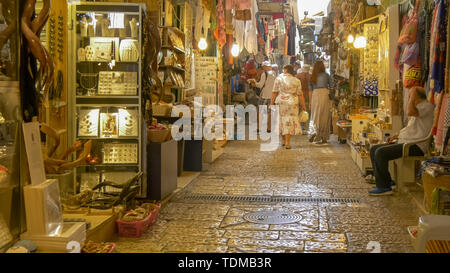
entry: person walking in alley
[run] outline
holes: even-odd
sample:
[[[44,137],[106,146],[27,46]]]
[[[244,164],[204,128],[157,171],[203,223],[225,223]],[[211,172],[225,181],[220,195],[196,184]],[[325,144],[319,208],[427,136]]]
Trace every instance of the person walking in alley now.
[[[297,78],[301,81],[303,94],[305,100],[305,104],[307,108],[306,112],[307,111],[310,111],[310,100],[311,100],[309,87],[310,77],[310,73],[309,75],[310,70],[310,66],[306,64],[300,69],[300,73],[297,73]],[[304,134],[306,134],[309,129],[309,122],[305,123],[302,123],[302,129],[304,130]]]
[[[310,137],[310,142],[314,142],[317,144],[326,144],[330,136],[331,117],[330,84],[330,76],[325,71],[325,67],[323,61],[317,61],[314,66],[309,86],[309,89],[312,90],[312,96],[310,104],[311,106]]]
[[[296,74],[292,65],[286,65],[283,69],[283,73],[276,79],[271,100],[271,105],[278,104],[279,108],[280,117],[279,121],[280,125],[280,131],[283,138],[283,145],[287,149],[291,149],[290,142],[291,135],[301,135],[302,133],[299,120],[299,105],[301,104],[302,108],[301,111],[306,110],[305,100],[304,99],[300,80],[295,77]]]
[[[420,87],[415,87],[410,90],[408,105],[408,113],[409,121],[407,126],[400,131],[399,135],[388,138],[387,143],[373,146],[370,151],[370,158],[372,162],[375,178],[376,186],[368,194],[374,196],[387,195],[391,195],[395,183],[392,179],[388,169],[389,161],[403,157],[403,143],[413,142],[427,137],[431,131],[433,125],[434,113],[434,105],[427,101],[425,90]],[[415,156],[422,156],[426,153],[428,148],[427,143],[420,144],[411,146],[410,151],[410,155]]]
[[[260,100],[259,105],[263,105],[269,107],[276,77],[272,70],[272,66],[269,61],[265,61],[262,65],[264,71],[261,75],[259,83],[253,80],[251,83],[253,85],[251,86],[261,89],[261,93],[259,95],[261,99]],[[271,130],[271,115],[268,115],[268,123],[267,128],[269,133]],[[262,117],[260,116],[258,121],[262,122]],[[259,123],[259,129],[261,126]]]

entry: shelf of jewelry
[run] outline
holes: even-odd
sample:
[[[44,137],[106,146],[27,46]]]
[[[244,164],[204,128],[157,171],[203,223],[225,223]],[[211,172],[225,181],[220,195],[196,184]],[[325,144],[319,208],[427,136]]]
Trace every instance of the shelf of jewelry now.
[[[76,169],[76,181],[81,186],[89,175],[102,177],[103,172],[116,173],[118,181],[121,172],[145,172],[144,162],[146,157],[142,114],[141,81],[142,62],[141,57],[142,25],[142,14],[145,6],[141,4],[122,3],[82,2],[69,5],[70,21],[70,33],[69,37],[71,68],[70,79],[72,94],[70,100],[72,112],[75,117],[71,125],[71,136],[74,141],[93,140],[92,159]],[[145,197],[146,183],[142,183],[140,197]],[[108,179],[114,182],[114,174]]]

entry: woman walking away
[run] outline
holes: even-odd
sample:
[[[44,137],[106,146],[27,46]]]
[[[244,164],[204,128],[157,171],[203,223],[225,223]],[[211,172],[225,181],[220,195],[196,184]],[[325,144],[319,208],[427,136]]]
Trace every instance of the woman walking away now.
[[[271,101],[271,105],[278,104],[279,108],[280,117],[279,121],[280,125],[280,132],[283,138],[283,145],[287,149],[291,149],[290,140],[291,135],[301,135],[302,133],[299,120],[299,104],[301,103],[303,110],[306,110],[305,102],[301,86],[301,82],[295,76],[296,74],[292,65],[286,65],[283,70],[283,74],[278,77],[275,82]]]
[[[324,65],[322,61],[317,61],[314,66],[310,82],[310,90],[313,90],[311,102],[311,113],[310,136],[309,141],[318,144],[326,144],[330,136],[331,116],[330,108],[331,110],[330,91],[329,92],[330,84],[330,77],[325,71]]]

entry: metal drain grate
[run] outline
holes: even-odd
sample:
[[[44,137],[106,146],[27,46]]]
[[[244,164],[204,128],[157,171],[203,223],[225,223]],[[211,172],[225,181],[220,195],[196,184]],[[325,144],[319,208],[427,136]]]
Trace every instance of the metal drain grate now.
[[[250,213],[243,216],[243,219],[249,222],[259,224],[271,224],[275,225],[280,224],[288,224],[297,222],[303,219],[301,215],[290,212],[282,211],[257,211],[259,212]]]
[[[189,195],[185,195],[184,199],[196,200],[219,201],[225,201],[246,202],[269,203],[344,203],[359,204],[360,200],[352,198],[316,198],[306,197],[284,196],[244,196],[222,195],[210,195],[194,194]]]

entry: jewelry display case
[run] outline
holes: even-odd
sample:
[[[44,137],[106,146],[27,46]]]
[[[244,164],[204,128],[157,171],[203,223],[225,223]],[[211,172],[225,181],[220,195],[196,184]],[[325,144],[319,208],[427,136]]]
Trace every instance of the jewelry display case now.
[[[23,230],[21,214],[22,205],[20,201],[21,187],[20,162],[20,132],[22,116],[21,112],[19,60],[19,36],[18,15],[19,5],[17,1],[3,1],[0,5],[0,112],[0,253],[11,245]]]
[[[78,190],[90,189],[99,183],[107,181],[120,184],[124,183],[141,171],[145,170],[144,132],[145,126],[142,118],[141,83],[141,42],[142,12],[145,7],[141,4],[117,3],[100,3],[84,2],[70,5],[71,24],[70,35],[72,41],[70,50],[71,54],[70,91],[70,100],[73,118],[71,126],[71,136],[74,141],[93,141],[91,153],[83,166],[77,168],[75,176]],[[141,196],[145,195],[145,183],[141,183]]]

